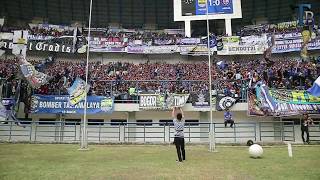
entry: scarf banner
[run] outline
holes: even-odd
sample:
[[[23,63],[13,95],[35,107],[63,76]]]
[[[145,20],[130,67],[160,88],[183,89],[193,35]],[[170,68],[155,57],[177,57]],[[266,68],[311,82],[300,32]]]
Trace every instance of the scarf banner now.
[[[25,60],[24,57],[20,56],[19,59],[21,64],[20,67],[22,73],[29,83],[33,88],[38,88],[42,85],[46,84],[48,82],[49,78],[49,76],[43,73],[37,71],[33,65]]]
[[[84,112],[84,100],[80,101],[78,104],[74,105],[70,104],[70,97],[66,95],[65,96],[59,95],[61,96],[47,95],[34,95],[31,99],[31,111],[32,113],[47,114],[83,114]],[[114,99],[110,97],[98,96],[88,96],[87,99],[87,114],[108,113],[112,113],[114,109]]]
[[[138,97],[140,97],[139,107],[140,109],[149,110],[159,109],[160,110],[168,110],[172,108],[173,107],[183,107],[186,103],[189,97],[189,94],[171,94],[167,95],[163,94],[142,94]]]
[[[70,104],[73,105],[77,104],[78,103],[83,100],[84,100],[86,93],[88,93],[90,87],[88,84],[86,87],[85,83],[86,85],[85,81],[79,78],[78,78],[74,81],[73,85],[69,88],[67,90],[70,96]]]
[[[283,90],[277,90],[273,89],[269,90],[269,89],[266,85],[261,83],[257,83],[256,88],[249,90],[248,97],[248,115],[255,116],[288,116],[300,114],[304,113],[315,114],[320,114],[320,99],[313,96],[309,94],[305,91]]]

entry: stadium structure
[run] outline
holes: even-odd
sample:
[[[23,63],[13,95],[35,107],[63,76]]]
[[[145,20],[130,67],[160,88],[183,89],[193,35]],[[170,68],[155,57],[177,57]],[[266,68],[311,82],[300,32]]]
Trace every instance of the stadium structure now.
[[[89,0],[2,0],[0,10],[0,68],[2,108],[1,112],[3,116],[0,125],[0,141],[76,143],[82,141],[96,143],[172,143],[174,131],[170,110],[174,107],[182,107],[185,113],[185,140],[190,143],[245,143],[249,140],[256,142],[287,142],[302,143],[301,132],[302,114],[308,113],[315,123],[309,129],[311,143],[320,141],[320,98],[312,95],[308,91],[320,74],[320,2],[316,0],[303,1],[297,0],[241,0],[222,0],[208,1],[192,0],[92,0],[92,7]],[[232,128],[224,125],[224,112],[229,108],[235,122]]]

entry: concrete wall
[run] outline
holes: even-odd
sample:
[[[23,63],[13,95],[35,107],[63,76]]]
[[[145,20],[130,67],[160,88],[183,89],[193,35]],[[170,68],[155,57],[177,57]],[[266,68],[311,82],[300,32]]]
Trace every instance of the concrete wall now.
[[[141,143],[148,142],[169,143],[173,141],[174,134],[174,130],[172,126],[159,124],[163,120],[172,120],[170,111],[139,111],[137,104],[115,104],[115,113],[109,114],[97,115],[88,115],[89,122],[93,121],[100,120],[100,124],[88,125],[88,140],[91,142],[101,143],[110,142],[130,142]],[[235,128],[224,127],[223,112],[219,112],[213,111],[212,117],[214,123],[216,142],[221,143],[244,143],[250,139],[256,141],[270,142],[281,141],[290,141],[301,142],[301,136],[300,125],[296,125],[288,123],[284,124],[280,121],[285,121],[285,119],[266,117],[260,118],[247,116],[246,108],[245,104],[238,103],[232,110],[235,122]],[[34,121],[30,124],[27,124],[25,128],[17,126],[12,122],[5,124],[0,124],[0,141],[26,141],[49,142],[79,142],[81,133],[80,121],[84,118],[80,115],[66,115],[62,117],[58,115],[45,115],[33,114],[29,116]],[[184,107],[186,121],[195,120],[200,123],[193,126],[186,125],[185,130],[185,138],[186,142],[197,143],[207,143],[209,130],[210,116],[208,109],[194,109],[189,104]],[[320,127],[316,126],[311,128],[311,140],[320,140]],[[155,124],[150,125],[136,124],[140,120],[149,120]],[[123,120],[125,124],[111,124],[115,120]],[[51,120],[48,125],[43,123],[44,120]],[[25,116],[20,112],[18,117],[22,118]]]

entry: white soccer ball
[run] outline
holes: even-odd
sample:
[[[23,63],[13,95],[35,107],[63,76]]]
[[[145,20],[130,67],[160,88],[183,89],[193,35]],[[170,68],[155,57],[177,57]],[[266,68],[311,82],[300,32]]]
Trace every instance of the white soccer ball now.
[[[250,146],[249,149],[249,153],[251,157],[256,158],[261,157],[263,153],[263,150],[261,146],[257,144],[254,144]]]

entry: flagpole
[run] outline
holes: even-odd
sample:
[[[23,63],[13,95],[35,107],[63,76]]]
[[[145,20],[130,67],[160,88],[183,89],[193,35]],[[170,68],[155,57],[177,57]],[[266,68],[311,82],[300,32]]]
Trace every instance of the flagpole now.
[[[215,135],[213,122],[212,105],[212,85],[211,68],[211,56],[210,39],[210,34],[209,19],[209,15],[208,17],[209,12],[208,7],[209,3],[208,0],[206,2],[206,14],[207,32],[207,41],[208,57],[209,75],[209,89],[210,113],[210,125],[209,142],[209,150],[210,152],[214,152],[216,150],[215,143]]]
[[[86,150],[88,149],[87,134],[87,89],[86,89],[88,84],[88,80],[89,56],[90,43],[91,27],[92,9],[92,1],[94,0],[90,0],[90,4],[89,21],[88,26],[87,49],[86,65],[85,76],[85,92],[84,107],[83,124],[82,134],[81,139],[80,146],[80,150]]]

